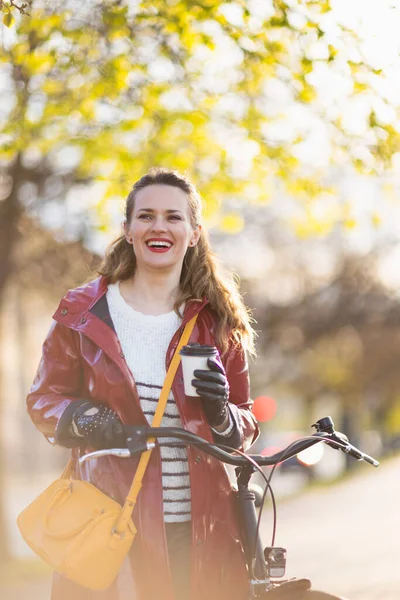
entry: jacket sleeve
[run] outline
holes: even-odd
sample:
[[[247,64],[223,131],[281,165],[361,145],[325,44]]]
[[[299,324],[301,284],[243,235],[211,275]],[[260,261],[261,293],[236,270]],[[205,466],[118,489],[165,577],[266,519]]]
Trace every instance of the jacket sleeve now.
[[[247,360],[245,352],[242,348],[231,342],[229,349],[222,359],[229,385],[230,390],[229,395],[229,407],[234,426],[228,442],[226,437],[214,435],[219,443],[224,443],[232,447],[246,450],[255,442],[259,435],[259,428],[256,420],[251,410],[253,402],[250,398],[250,385]]]
[[[71,415],[81,403],[87,401],[80,397],[79,393],[81,388],[82,374],[79,355],[77,348],[76,332],[54,321],[43,345],[42,355],[36,375],[27,398],[27,404],[28,412],[33,422],[40,432],[52,443],[56,443],[68,447],[77,446],[80,442],[68,434],[68,427]]]

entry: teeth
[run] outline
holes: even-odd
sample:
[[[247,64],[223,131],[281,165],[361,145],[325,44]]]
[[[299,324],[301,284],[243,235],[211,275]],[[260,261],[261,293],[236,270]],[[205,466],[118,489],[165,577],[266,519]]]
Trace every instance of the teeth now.
[[[157,242],[150,241],[147,245],[151,247],[167,247],[167,248],[171,247],[172,244],[168,242]]]

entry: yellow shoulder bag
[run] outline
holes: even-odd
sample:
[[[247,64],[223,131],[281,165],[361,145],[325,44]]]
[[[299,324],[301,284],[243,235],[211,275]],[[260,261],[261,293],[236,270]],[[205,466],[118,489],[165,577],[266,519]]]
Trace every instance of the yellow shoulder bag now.
[[[130,489],[123,507],[87,481],[72,479],[68,465],[61,478],[55,481],[18,515],[17,523],[23,538],[36,554],[55,570],[80,585],[95,590],[106,589],[116,577],[135,537],[136,530],[131,517],[151,454],[151,449],[142,454]],[[160,426],[170,390],[180,361],[179,349],[188,342],[196,320],[196,315],[187,323],[176,351],[169,367],[152,423],[153,428]],[[154,438],[147,441],[154,442]]]

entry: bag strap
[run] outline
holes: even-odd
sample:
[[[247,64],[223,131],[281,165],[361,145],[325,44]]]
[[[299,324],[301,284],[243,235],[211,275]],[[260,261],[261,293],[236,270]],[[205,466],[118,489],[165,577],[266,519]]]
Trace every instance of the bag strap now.
[[[72,477],[73,469],[72,467],[73,465],[72,459],[70,458],[62,473],[60,477],[62,479],[69,479]]]
[[[169,367],[152,422],[151,426],[156,428],[160,426],[174,378],[180,362],[180,349],[187,344],[198,316],[196,314],[186,325]],[[141,488],[144,475],[151,456],[152,448],[142,453],[134,478],[114,530],[115,534],[122,535],[127,530],[136,501]],[[155,438],[149,438],[148,443],[155,442]]]

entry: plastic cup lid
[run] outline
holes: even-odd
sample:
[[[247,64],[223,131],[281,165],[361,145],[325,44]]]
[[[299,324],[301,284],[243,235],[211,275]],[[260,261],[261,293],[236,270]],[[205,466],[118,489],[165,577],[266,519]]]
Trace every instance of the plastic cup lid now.
[[[195,344],[190,344],[183,346],[179,353],[184,356],[211,356],[217,354],[217,350],[215,346],[211,346],[194,343]]]

